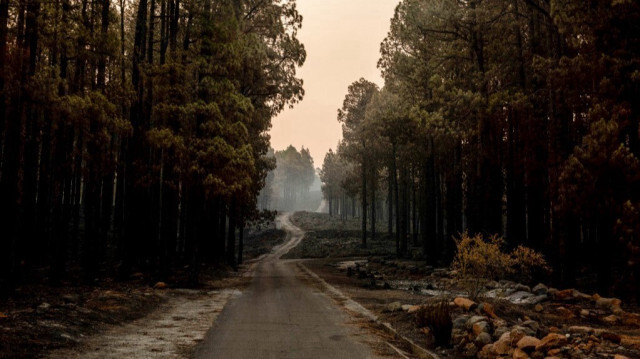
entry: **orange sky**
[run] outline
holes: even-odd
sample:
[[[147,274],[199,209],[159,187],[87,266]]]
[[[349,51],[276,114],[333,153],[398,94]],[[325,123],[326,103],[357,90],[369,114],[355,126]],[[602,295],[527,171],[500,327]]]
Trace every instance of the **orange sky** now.
[[[274,149],[281,150],[291,144],[299,149],[302,145],[309,148],[314,159],[314,167],[321,167],[325,153],[331,148],[335,149],[336,145],[341,138],[341,127],[337,120],[337,111],[341,106],[349,84],[363,77],[382,86],[383,82],[376,64],[379,57],[379,45],[388,32],[390,21],[399,0],[297,0],[298,11],[303,15],[303,25],[298,36],[305,46],[307,53],[307,59],[303,67],[298,70],[298,75],[304,79],[305,99],[292,109],[285,109],[273,122],[271,133],[271,144]]]

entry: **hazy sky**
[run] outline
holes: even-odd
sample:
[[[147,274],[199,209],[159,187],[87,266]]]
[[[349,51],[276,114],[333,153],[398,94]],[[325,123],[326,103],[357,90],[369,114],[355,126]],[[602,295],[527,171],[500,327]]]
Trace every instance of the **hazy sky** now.
[[[281,150],[291,144],[299,149],[302,145],[309,148],[314,159],[314,167],[321,167],[325,153],[331,148],[335,149],[336,145],[341,138],[341,126],[337,121],[337,111],[341,106],[349,84],[363,77],[382,86],[383,81],[376,66],[379,55],[379,45],[388,32],[390,21],[399,0],[297,0],[298,11],[303,15],[303,25],[298,35],[307,50],[307,58],[303,67],[298,70],[298,75],[304,79],[305,98],[292,109],[285,109],[273,122],[271,133],[271,144],[274,149]]]

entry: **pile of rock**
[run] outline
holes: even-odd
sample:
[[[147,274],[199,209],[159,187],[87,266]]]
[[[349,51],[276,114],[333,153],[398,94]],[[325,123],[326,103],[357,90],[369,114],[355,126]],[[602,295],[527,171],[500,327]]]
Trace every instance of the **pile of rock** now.
[[[556,327],[545,327],[538,322],[527,318],[510,325],[496,314],[493,307],[490,303],[482,303],[478,304],[467,298],[455,298],[452,304],[463,311],[453,321],[452,342],[456,351],[463,357],[473,357],[489,359],[498,358],[512,358],[516,359],[539,358],[589,358],[601,356],[622,359],[627,357],[616,353],[629,352],[629,345],[623,346],[625,338],[606,330],[587,327],[570,327],[563,330]],[[600,301],[601,305],[608,303],[615,307],[620,303],[616,300]]]

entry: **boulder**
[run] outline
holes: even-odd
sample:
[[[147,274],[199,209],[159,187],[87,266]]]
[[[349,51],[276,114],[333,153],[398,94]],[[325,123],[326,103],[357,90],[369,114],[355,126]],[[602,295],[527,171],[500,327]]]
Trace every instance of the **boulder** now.
[[[508,296],[517,291],[514,290],[516,289],[506,288],[495,288],[491,290],[490,290],[485,293],[484,294],[485,297],[490,298],[503,298]]]
[[[548,292],[548,287],[545,285],[541,283],[538,283],[532,290],[532,292],[537,295],[542,295],[542,294],[546,295]]]
[[[617,316],[613,314],[602,318],[602,321],[606,323],[611,325],[616,324],[619,320],[620,318]]]
[[[544,308],[541,304],[536,304],[534,308],[535,311],[538,312],[542,312]]]
[[[633,313],[623,312],[622,315],[622,320],[623,324],[630,326],[633,326],[640,327],[640,315]]]
[[[558,291],[553,294],[554,299],[559,300],[564,300],[573,299],[573,294],[574,290],[572,289],[567,289],[559,291]]]
[[[524,327],[529,328],[535,333],[536,333],[539,331],[540,327],[539,323],[533,320],[528,320],[520,324]]]
[[[622,313],[621,304],[621,300],[617,298],[607,298],[601,297],[596,293],[593,297],[596,303],[596,306],[603,309],[608,310],[615,314]]]
[[[491,329],[490,324],[484,321],[483,321],[473,324],[472,331],[476,336],[480,334],[481,333],[490,333]]]
[[[473,301],[467,298],[462,297],[458,297],[454,299],[454,301],[455,305],[459,307],[469,311],[474,310],[477,306],[477,304]]]
[[[510,294],[506,299],[511,302],[515,304],[528,304],[528,300],[532,297],[534,297],[534,294],[526,291],[517,291],[517,292]]]
[[[164,282],[158,282],[152,287],[155,289],[163,289],[167,288],[167,284]]]
[[[506,326],[501,326],[503,327],[496,327],[496,329],[494,331],[494,338],[500,338],[503,334],[508,333],[511,331],[510,328]]]
[[[517,333],[520,337],[525,336],[534,336],[536,335],[536,331],[532,330],[531,328],[520,325],[519,325],[512,327],[512,337],[514,333]]]
[[[393,302],[388,304],[387,304],[384,309],[383,312],[394,312],[401,311],[402,309],[402,304],[399,302]]]
[[[484,316],[473,316],[468,319],[466,324],[469,329],[470,329],[474,326],[473,325],[479,322],[484,322],[488,321],[488,318]]]
[[[494,345],[492,344],[485,344],[487,345],[483,346],[479,353],[477,353],[477,358],[482,359],[492,359],[496,357],[496,355],[494,351],[493,352]]]
[[[468,318],[464,316],[462,316],[455,318],[453,321],[453,328],[456,329],[464,329],[468,320]]]
[[[526,352],[518,348],[517,347],[513,353],[512,359],[529,359],[530,357]]]
[[[558,315],[566,319],[571,319],[575,317],[575,314],[570,310],[566,308],[561,306],[562,307],[557,307],[555,311],[557,315]]]
[[[547,351],[551,349],[560,347],[567,344],[568,341],[566,336],[561,334],[554,333],[550,333],[545,337],[536,345],[535,350],[538,351]]]
[[[492,340],[492,339],[490,334],[486,332],[481,332],[474,340],[474,342],[481,348],[485,346],[483,345],[490,344]]]
[[[600,334],[600,337],[605,340],[612,342],[616,344],[620,344],[622,339],[621,336],[615,333],[611,332],[604,332]]]
[[[536,347],[540,342],[540,340],[534,337],[530,336],[526,336],[522,338],[517,342],[517,348],[526,352],[530,352],[534,351]]]
[[[484,302],[478,306],[479,311],[483,314],[485,314],[494,319],[498,319],[500,318],[496,315],[494,307],[490,303]]]
[[[478,352],[478,349],[474,343],[467,343],[464,347],[462,353],[463,356],[469,358],[475,357]]]
[[[506,355],[510,354],[513,350],[512,345],[512,340],[511,333],[507,332],[502,335],[496,342],[492,344],[492,352],[493,352],[499,355]]]

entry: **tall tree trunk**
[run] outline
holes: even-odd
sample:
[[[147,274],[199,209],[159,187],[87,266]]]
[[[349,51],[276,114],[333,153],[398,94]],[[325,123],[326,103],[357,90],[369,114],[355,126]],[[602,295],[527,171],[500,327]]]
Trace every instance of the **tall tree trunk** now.
[[[361,169],[362,191],[361,190],[362,210],[361,214],[362,218],[362,240],[361,244],[362,248],[367,248],[367,204],[368,206],[367,199],[367,168],[366,159],[363,154]],[[363,144],[363,150],[365,147],[364,142]]]

